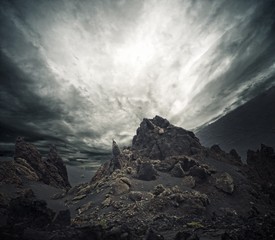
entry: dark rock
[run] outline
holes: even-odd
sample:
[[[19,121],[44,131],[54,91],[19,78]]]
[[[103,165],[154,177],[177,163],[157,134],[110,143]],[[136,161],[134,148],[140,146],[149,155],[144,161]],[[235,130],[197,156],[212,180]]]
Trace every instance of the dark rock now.
[[[41,155],[35,146],[29,143],[25,142],[23,138],[18,137],[16,141],[15,150],[15,167],[19,175],[28,179],[32,181],[36,181],[38,180],[43,182],[46,184],[51,185],[55,187],[62,188],[69,188],[70,186],[68,179],[67,172],[66,168],[62,160],[58,154],[55,147],[51,147],[51,148],[46,161],[43,160]]]
[[[180,177],[184,177],[186,174],[182,168],[180,163],[177,163],[173,168],[170,173],[171,173],[172,176],[182,178]]]
[[[154,188],[153,193],[155,195],[160,195],[163,191],[164,193],[165,187],[161,184],[158,185]]]
[[[188,157],[180,157],[180,159],[179,160],[184,171],[189,171],[190,168],[197,165],[197,162],[195,160],[191,159]]]
[[[204,168],[200,166],[194,165],[196,166],[191,167],[189,171],[189,174],[192,176],[197,178],[201,180],[205,180],[209,175],[209,172]]]
[[[241,164],[242,164],[241,157],[240,156],[235,149],[231,149],[229,153],[235,160]]]
[[[273,183],[271,184],[275,185],[275,177],[274,173],[275,165],[275,158],[274,149],[263,144],[261,144],[261,148],[260,149],[256,151],[248,150],[247,155],[247,162],[248,166],[252,167],[259,176],[263,181]]]
[[[114,157],[116,157],[120,155],[121,153],[120,149],[116,142],[114,141],[116,140],[113,140],[112,147],[112,152]]]
[[[192,148],[202,149],[198,139],[195,137],[194,133],[172,125],[166,120],[158,116],[154,117],[156,118],[150,119],[144,119],[137,130],[137,134],[133,139],[132,145],[133,149],[139,150],[142,155],[149,158],[154,159],[160,159],[162,160],[169,156],[180,155],[192,155]],[[160,128],[162,129],[160,132]]]
[[[56,146],[52,145],[49,152],[47,159],[48,166],[50,169],[50,166],[55,166],[52,169],[56,170],[52,172],[52,171],[50,172],[52,176],[53,179],[58,179],[57,183],[55,184],[65,187],[71,187],[69,182],[68,179],[68,175],[66,167],[62,159],[57,152]]]
[[[9,208],[9,215],[8,224],[16,225],[14,224],[19,223],[23,226],[27,227],[32,227],[41,228],[43,227],[51,224],[53,219],[54,213],[53,211],[47,208],[47,205],[45,201],[41,200],[36,200],[32,198],[20,197],[13,199],[10,201]]]
[[[152,164],[148,162],[144,162],[146,163],[141,163],[141,165],[139,167],[137,174],[137,178],[141,180],[149,181],[154,180],[156,179],[157,173]]]
[[[131,191],[129,194],[129,198],[133,201],[135,202],[138,201],[142,200],[143,195],[142,192],[138,191]]]
[[[216,178],[216,182],[215,186],[219,189],[227,193],[232,194],[234,190],[234,183],[233,179],[230,174],[229,174],[225,172],[226,173],[223,173]]]

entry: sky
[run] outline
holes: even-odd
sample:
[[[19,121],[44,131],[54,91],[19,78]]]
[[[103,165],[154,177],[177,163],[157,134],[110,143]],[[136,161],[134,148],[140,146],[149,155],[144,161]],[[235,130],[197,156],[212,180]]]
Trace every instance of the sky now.
[[[121,145],[129,145],[137,128],[144,117],[149,118],[159,115],[164,117],[174,124],[190,130],[194,130],[223,116],[275,85],[275,0],[269,0],[131,0],[62,0],[24,0],[0,1],[0,146],[14,142],[14,135],[22,135],[43,145],[49,142],[61,142],[79,149],[98,152],[109,151],[113,137]]]

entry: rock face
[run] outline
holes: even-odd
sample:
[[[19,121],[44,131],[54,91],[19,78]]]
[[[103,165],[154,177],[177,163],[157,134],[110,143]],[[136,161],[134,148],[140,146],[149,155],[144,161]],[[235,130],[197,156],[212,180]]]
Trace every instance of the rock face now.
[[[180,155],[190,155],[195,154],[200,151],[201,147],[199,140],[195,137],[194,133],[178,127],[176,127],[169,123],[169,121],[158,116],[154,117],[156,118],[150,119],[145,119],[141,122],[140,126],[137,130],[136,136],[134,136],[132,144],[133,149],[139,150],[142,155],[151,159],[158,159],[162,160],[169,156]]]
[[[215,186],[219,189],[227,193],[232,194],[234,190],[234,184],[233,179],[230,174],[229,174],[225,172],[226,173],[223,173],[219,176],[216,178],[216,184]]]

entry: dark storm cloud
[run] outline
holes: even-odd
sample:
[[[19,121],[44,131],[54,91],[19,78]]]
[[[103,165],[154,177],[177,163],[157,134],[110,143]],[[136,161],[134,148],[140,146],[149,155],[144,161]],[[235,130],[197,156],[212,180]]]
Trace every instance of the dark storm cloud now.
[[[274,85],[275,62],[274,31],[275,6],[272,0],[258,1],[254,0],[240,1],[211,0],[207,1],[165,1],[116,0],[92,1],[34,1],[4,0],[0,6],[0,56],[1,60],[0,119],[2,140],[19,133],[36,140],[50,139],[74,145],[80,148],[107,149],[112,138],[116,138],[121,144],[128,144],[136,128],[143,117],[152,117],[156,114],[163,115],[174,123],[186,128],[192,129],[218,118]]]

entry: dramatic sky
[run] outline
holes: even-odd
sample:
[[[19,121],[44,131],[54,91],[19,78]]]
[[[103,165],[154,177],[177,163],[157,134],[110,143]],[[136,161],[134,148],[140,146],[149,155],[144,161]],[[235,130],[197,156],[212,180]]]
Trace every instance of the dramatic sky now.
[[[189,129],[194,129],[222,116],[275,85],[275,0],[269,0],[126,0],[43,0],[15,0],[11,1],[1,0],[0,9],[0,117],[2,145],[11,134],[21,134],[37,140],[62,141],[80,148],[99,150],[110,148],[111,139],[115,138],[121,145],[129,143],[142,118],[160,115],[167,118],[174,124]]]

